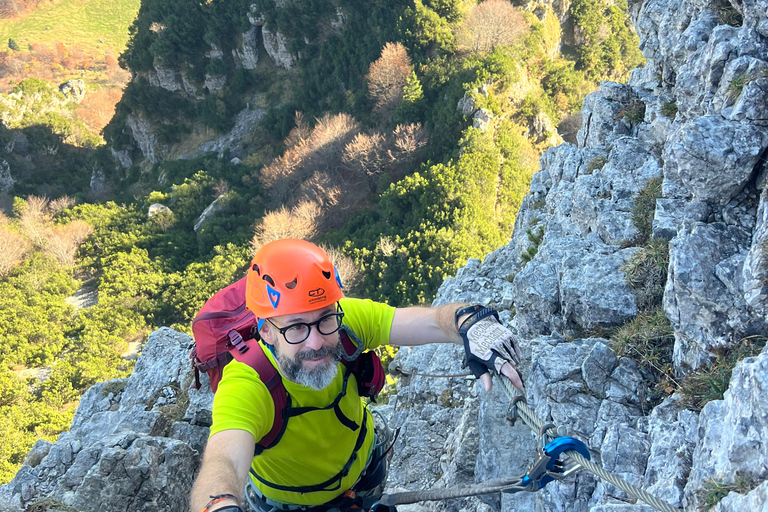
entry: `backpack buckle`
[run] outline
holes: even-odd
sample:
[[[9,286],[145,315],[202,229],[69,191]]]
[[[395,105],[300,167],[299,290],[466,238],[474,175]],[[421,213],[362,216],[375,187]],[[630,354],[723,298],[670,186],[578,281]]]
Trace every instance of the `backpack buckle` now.
[[[229,339],[229,345],[232,347],[237,349],[240,354],[244,354],[248,351],[250,347],[245,343],[242,337],[238,331],[233,329],[226,334]]]

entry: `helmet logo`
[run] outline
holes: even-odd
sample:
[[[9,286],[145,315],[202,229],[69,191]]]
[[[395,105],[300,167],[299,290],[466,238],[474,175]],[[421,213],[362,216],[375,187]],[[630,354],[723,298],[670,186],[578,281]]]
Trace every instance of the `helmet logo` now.
[[[318,289],[310,290],[307,294],[311,297],[317,297],[321,296],[325,294],[325,290],[322,288],[316,288]]]
[[[266,285],[269,299],[273,307],[277,309],[281,294],[276,290],[273,288],[268,284]]]

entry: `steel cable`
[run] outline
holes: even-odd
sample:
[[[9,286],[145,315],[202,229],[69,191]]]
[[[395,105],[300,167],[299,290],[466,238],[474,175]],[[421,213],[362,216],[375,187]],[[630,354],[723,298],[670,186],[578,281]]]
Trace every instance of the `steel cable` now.
[[[633,498],[641,500],[661,512],[682,512],[676,508],[646,491],[631,484],[625,480],[607,471],[602,467],[587,459],[574,450],[567,450],[565,454],[573,459],[584,468],[615,486]],[[537,434],[545,424],[527,404],[524,400],[519,400],[514,403],[518,411],[520,419]],[[496,379],[502,382],[505,389],[505,393],[511,401],[518,393],[512,384],[506,378]],[[545,433],[552,438],[558,436],[556,428],[549,428]]]

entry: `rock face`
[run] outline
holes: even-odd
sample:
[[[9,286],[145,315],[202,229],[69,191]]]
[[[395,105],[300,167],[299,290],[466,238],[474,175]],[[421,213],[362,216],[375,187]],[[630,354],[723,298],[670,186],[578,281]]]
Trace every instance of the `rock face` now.
[[[73,80],[70,80],[64,83],[59,86],[59,91],[72,101],[79,103],[84,99],[86,93],[85,86],[85,82],[81,79],[77,79]]]
[[[245,69],[255,69],[258,63],[258,27],[252,26],[250,30],[241,35],[240,42],[237,49],[232,50],[233,55],[240,66]]]
[[[153,131],[150,122],[139,114],[130,114],[127,120],[127,124],[137,145],[146,159],[153,164],[159,162],[166,153],[168,149],[164,144],[160,143],[157,134]]]
[[[6,194],[10,192],[14,185],[15,181],[12,176],[10,166],[6,160],[0,160],[0,194]]]
[[[161,329],[150,336],[130,378],[106,382],[92,387],[82,398],[69,432],[62,433],[54,444],[40,440],[30,453],[24,465],[10,484],[0,487],[0,511],[16,512],[40,500],[51,498],[82,511],[188,511],[187,494],[199,465],[200,452],[207,438],[212,396],[206,385],[202,391],[188,390],[193,378],[188,359],[189,337],[168,329]]]

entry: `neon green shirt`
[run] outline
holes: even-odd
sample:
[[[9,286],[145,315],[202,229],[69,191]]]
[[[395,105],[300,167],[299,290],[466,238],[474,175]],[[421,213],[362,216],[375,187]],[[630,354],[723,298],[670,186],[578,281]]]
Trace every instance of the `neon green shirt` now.
[[[278,444],[253,458],[252,470],[265,480],[283,486],[298,487],[321,483],[335,476],[349,460],[360,431],[353,431],[341,424],[333,409],[322,411],[312,411],[290,418],[285,431]],[[224,430],[235,429],[249,431],[257,442],[268,433],[274,422],[274,405],[269,392],[254,369],[243,363],[232,361],[226,365],[213,402],[211,435]],[[359,425],[363,423],[363,414],[367,415],[367,431],[365,439],[349,472],[337,490],[302,493],[274,489],[254,479],[254,483],[265,496],[277,502],[301,505],[319,505],[330,501],[352,487],[365,467],[374,442],[373,419],[359,394],[356,379],[350,375],[346,394],[339,404],[344,415]],[[364,343],[366,350],[388,344],[395,308],[368,300],[344,298],[340,302],[345,314],[343,321]],[[332,403],[342,390],[344,367],[339,363],[335,380],[325,389],[317,391],[283,379],[283,383],[290,397],[292,407],[324,407]],[[274,357],[269,350],[264,351],[277,369]]]

